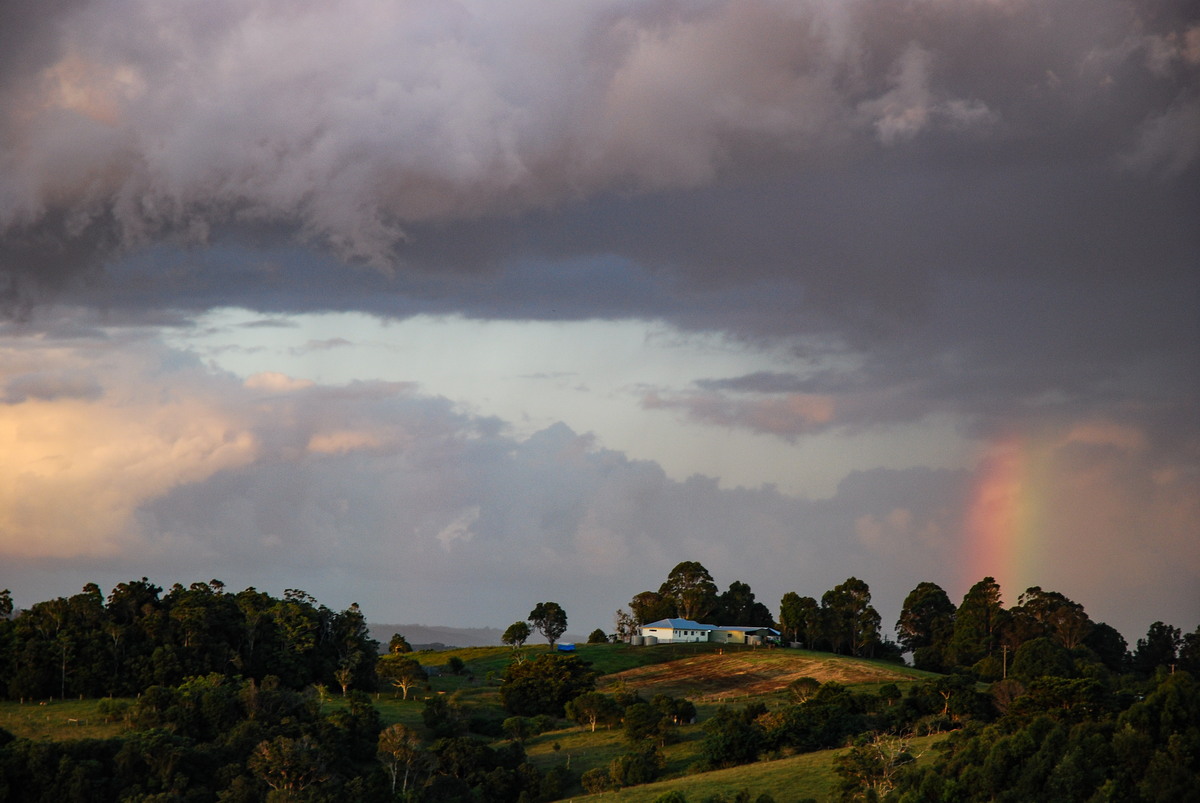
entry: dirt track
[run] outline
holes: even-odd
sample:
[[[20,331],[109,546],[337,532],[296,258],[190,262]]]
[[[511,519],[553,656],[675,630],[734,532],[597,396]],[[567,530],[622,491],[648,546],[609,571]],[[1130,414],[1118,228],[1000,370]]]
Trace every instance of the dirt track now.
[[[845,684],[880,683],[911,680],[910,676],[883,668],[840,660],[803,657],[780,652],[766,653],[757,652],[728,654],[707,653],[670,662],[645,666],[607,676],[601,684],[602,689],[620,682],[631,688],[649,695],[660,693],[699,700],[767,694],[781,690],[794,680],[803,677],[811,677],[821,682],[834,681]]]

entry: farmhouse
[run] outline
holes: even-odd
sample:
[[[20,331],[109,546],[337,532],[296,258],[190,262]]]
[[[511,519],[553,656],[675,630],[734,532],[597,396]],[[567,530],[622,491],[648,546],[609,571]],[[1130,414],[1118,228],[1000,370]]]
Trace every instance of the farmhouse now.
[[[666,643],[686,643],[707,642],[745,644],[765,643],[779,638],[780,632],[769,627],[751,626],[720,626],[695,622],[691,620],[679,618],[669,618],[641,625],[639,631],[642,642],[647,644]]]

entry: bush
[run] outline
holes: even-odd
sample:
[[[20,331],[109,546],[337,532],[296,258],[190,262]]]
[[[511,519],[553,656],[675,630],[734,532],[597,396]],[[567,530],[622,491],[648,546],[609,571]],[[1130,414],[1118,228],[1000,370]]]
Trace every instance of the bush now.
[[[702,745],[702,758],[699,766],[704,769],[716,769],[754,762],[766,744],[764,730],[754,722],[759,710],[753,707],[738,711],[723,706],[713,718],[704,724],[705,735]]]
[[[586,663],[577,657],[552,654],[544,654],[531,661],[511,664],[505,669],[500,690],[501,701],[510,714],[528,716],[544,714],[560,717],[564,716],[564,705],[571,699],[594,689],[597,675]]]
[[[654,746],[640,751],[629,753],[619,756],[610,763],[609,774],[612,785],[616,787],[632,786],[648,783],[654,780],[665,765],[664,759],[660,751]]]
[[[589,793],[598,793],[606,791],[611,787],[609,772],[603,768],[593,768],[582,773],[580,780],[583,789]]]

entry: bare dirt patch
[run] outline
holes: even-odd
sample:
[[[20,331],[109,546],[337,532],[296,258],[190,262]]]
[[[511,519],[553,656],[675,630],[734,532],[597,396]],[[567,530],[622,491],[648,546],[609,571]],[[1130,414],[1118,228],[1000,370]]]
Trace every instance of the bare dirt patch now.
[[[802,677],[811,677],[823,683],[833,681],[845,684],[882,683],[912,680],[910,676],[886,668],[839,658],[826,658],[759,652],[727,654],[706,653],[674,661],[638,667],[607,676],[601,683],[601,690],[618,683],[651,696],[660,693],[702,700],[768,694],[780,691],[793,681]]]

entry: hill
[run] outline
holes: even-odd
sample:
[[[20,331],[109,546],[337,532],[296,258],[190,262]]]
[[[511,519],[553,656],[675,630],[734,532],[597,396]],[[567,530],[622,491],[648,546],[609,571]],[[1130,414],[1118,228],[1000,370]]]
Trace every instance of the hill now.
[[[415,650],[429,649],[442,650],[461,648],[497,646],[501,644],[503,630],[491,627],[477,628],[461,628],[446,626],[411,624],[385,624],[367,623],[370,636],[381,644],[381,649],[385,650],[393,634],[398,633],[404,636]],[[565,643],[582,641],[583,637],[567,633],[559,640]],[[535,634],[534,639],[541,638]]]
[[[368,623],[367,627],[372,638],[380,642],[381,648],[385,650],[393,634],[398,633],[404,636],[415,650],[426,649],[450,649],[458,647],[478,647],[500,645],[503,631],[496,628],[459,628],[444,626],[433,626],[414,624],[380,624]]]
[[[879,684],[909,682],[928,675],[899,665],[807,651],[775,649],[725,649],[709,651],[685,658],[637,667],[608,675],[602,680],[601,689],[619,683],[651,696],[660,693],[676,696],[686,696],[699,702],[726,698],[765,695],[781,691],[791,682],[802,677],[811,677],[823,683],[833,681],[847,685]],[[646,647],[639,649],[654,650],[659,647]]]

